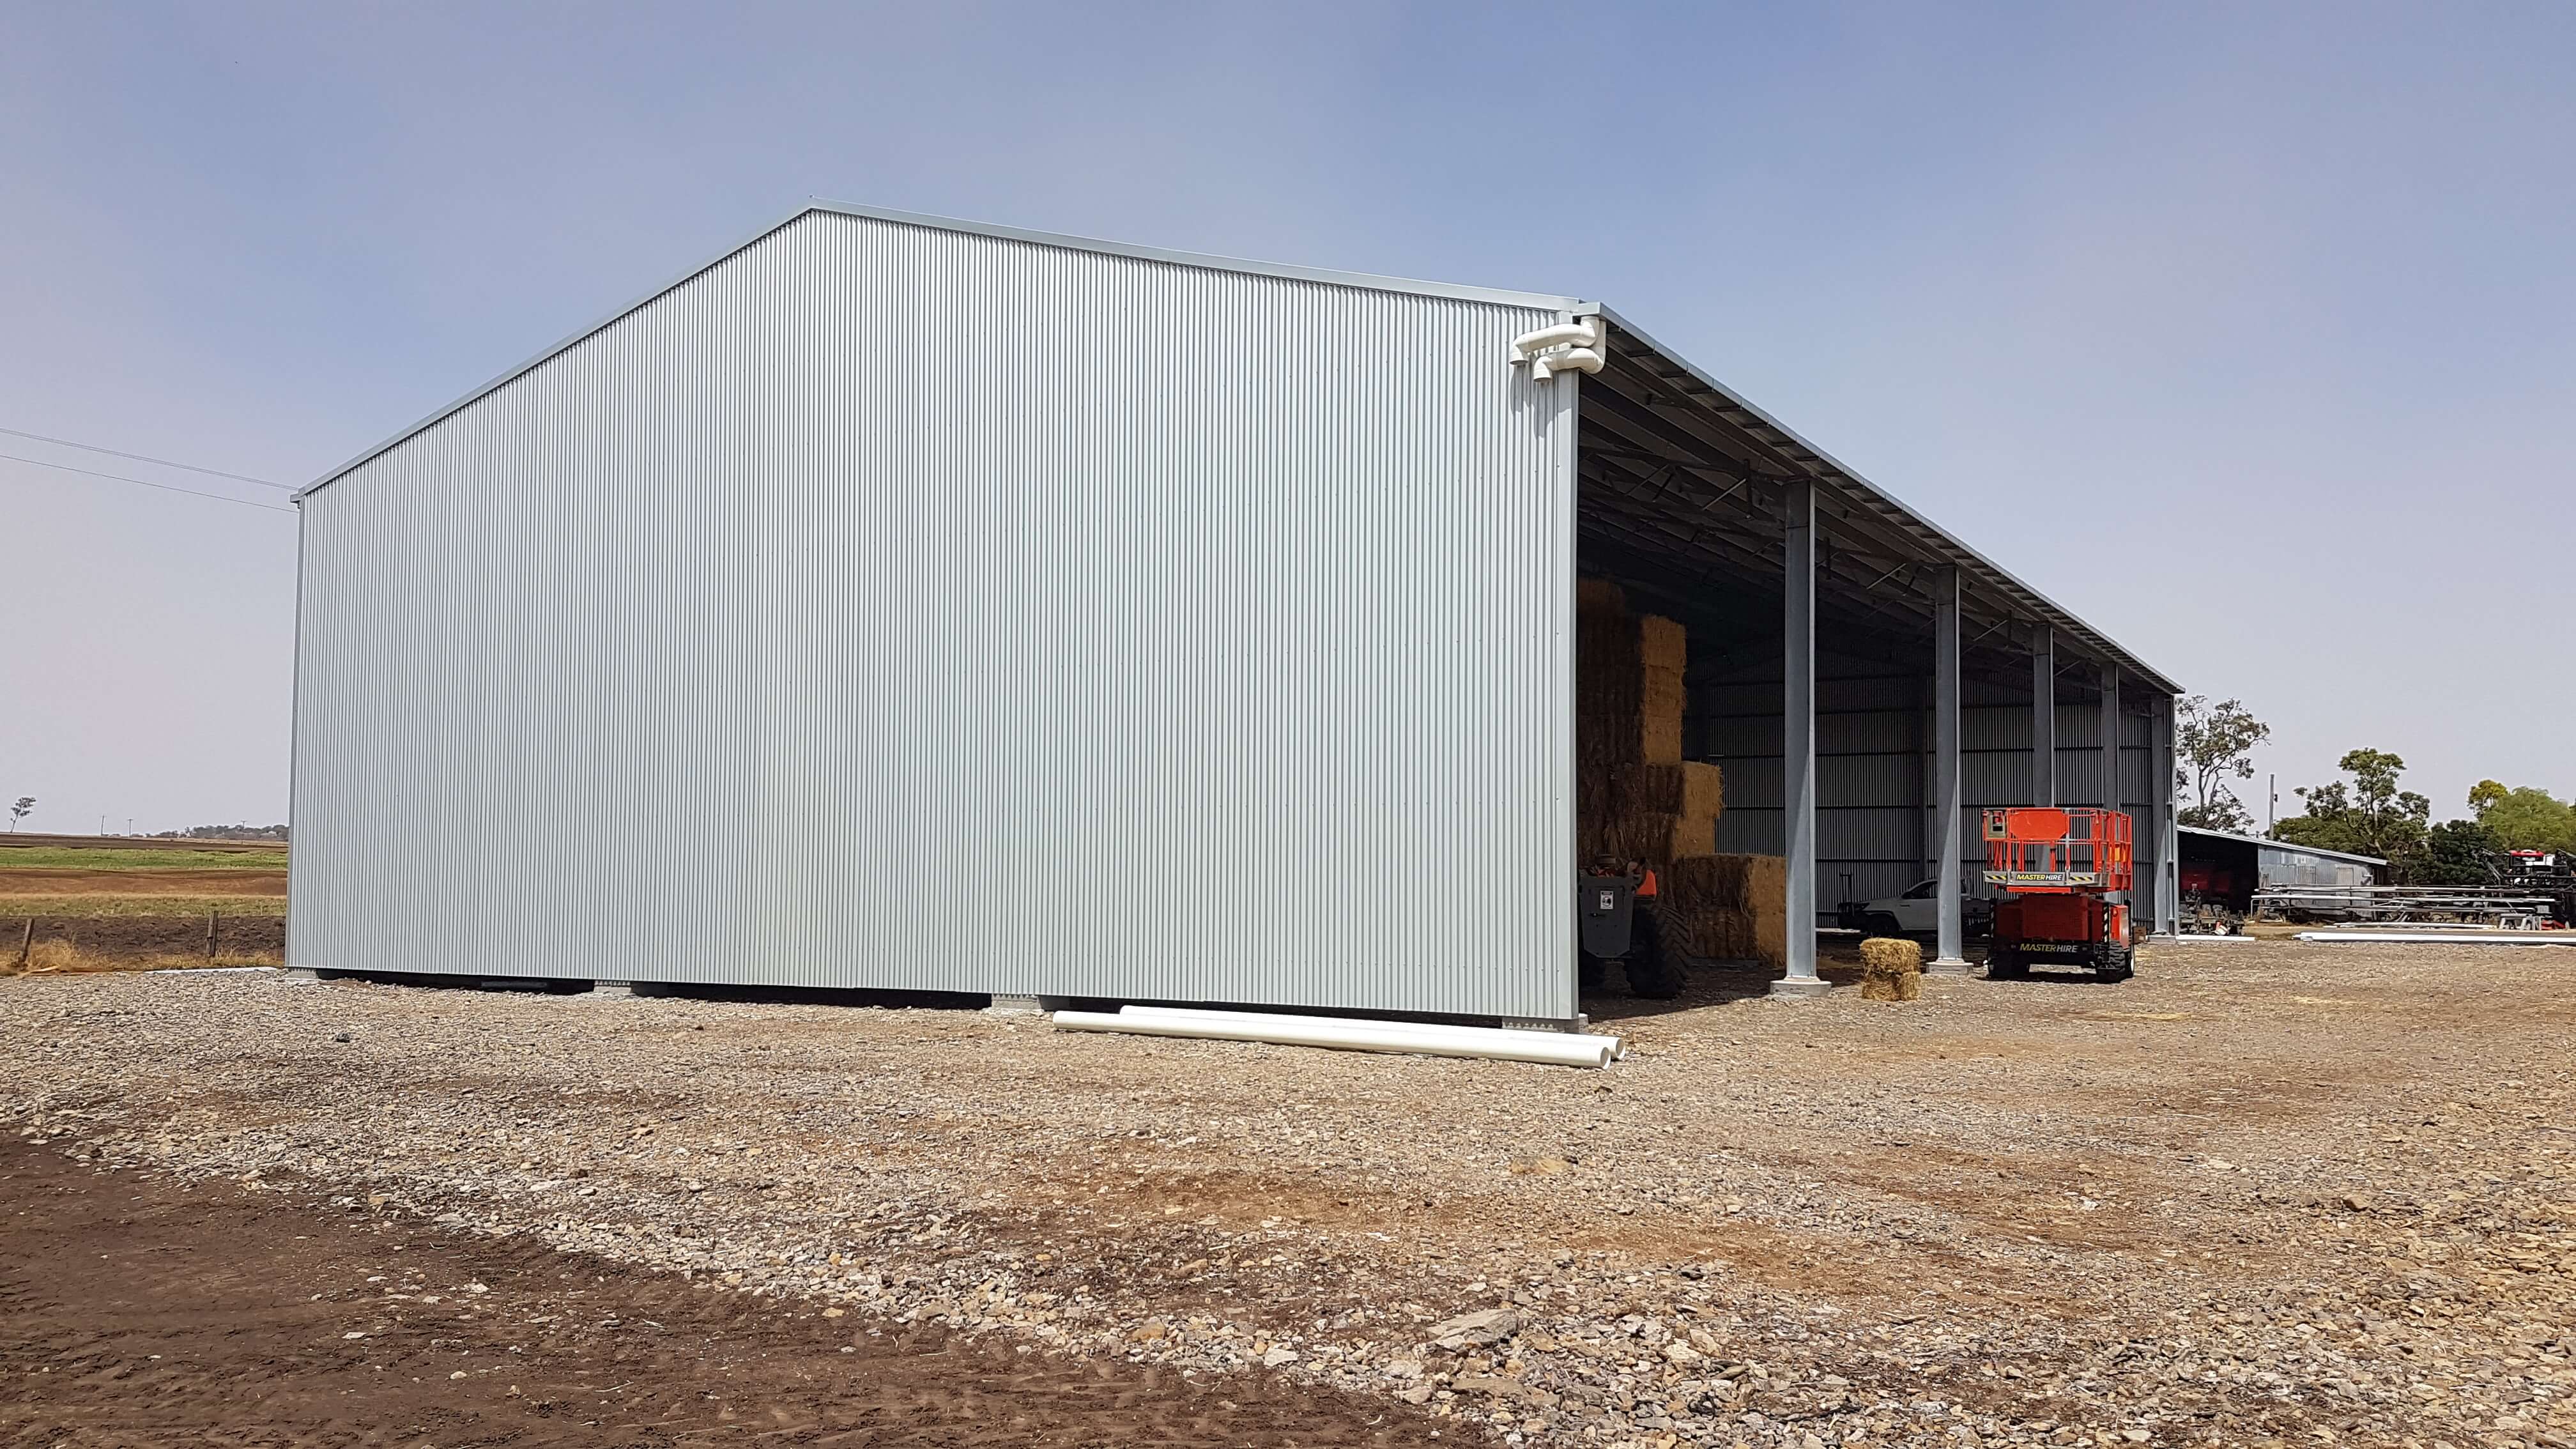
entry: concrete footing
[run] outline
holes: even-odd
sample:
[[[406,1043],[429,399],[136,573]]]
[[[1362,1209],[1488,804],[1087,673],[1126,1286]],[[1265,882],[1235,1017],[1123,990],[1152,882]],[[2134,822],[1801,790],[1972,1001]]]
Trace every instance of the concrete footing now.
[[[316,969],[308,967],[291,967],[283,970],[281,974],[282,979],[291,984],[316,984],[322,979]]]
[[[590,993],[594,997],[611,998],[631,998],[638,994],[633,982],[617,980],[594,980]]]
[[[1924,964],[1922,969],[1925,975],[1952,976],[1973,976],[1976,969],[1973,964],[1963,958],[1937,958]]]
[[[993,993],[986,1011],[991,1014],[1006,1015],[1034,1015],[1050,1013],[1068,1007],[1068,997],[1012,993]]]
[[[1588,1015],[1579,1013],[1569,1018],[1498,1018],[1499,1029],[1510,1030],[1582,1034],[1588,1030]]]
[[[1830,984],[1820,978],[1785,978],[1772,982],[1767,995],[1771,1000],[1802,1001],[1820,998],[1830,990]]]

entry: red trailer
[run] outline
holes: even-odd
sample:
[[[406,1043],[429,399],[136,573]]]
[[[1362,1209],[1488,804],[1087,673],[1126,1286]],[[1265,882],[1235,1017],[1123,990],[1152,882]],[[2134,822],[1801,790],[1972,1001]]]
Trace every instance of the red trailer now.
[[[1988,849],[1987,883],[2002,887],[2011,898],[1996,905],[1988,963],[1989,979],[2025,978],[2032,964],[2058,964],[2091,969],[2099,980],[2120,981],[2134,974],[2134,943],[2126,895],[2133,883],[2132,820],[2126,812],[2095,808],[2024,807],[1984,811],[1984,833]]]

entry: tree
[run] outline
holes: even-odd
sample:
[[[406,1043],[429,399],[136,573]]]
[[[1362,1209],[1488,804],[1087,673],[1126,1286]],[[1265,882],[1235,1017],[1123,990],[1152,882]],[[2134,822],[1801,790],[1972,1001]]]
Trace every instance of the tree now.
[[[2576,804],[2558,800],[2544,790],[2532,787],[2506,787],[2497,781],[2484,780],[2470,790],[2467,801],[2478,822],[2492,834],[2499,849],[2558,850],[2576,851]]]
[[[2225,783],[2230,779],[2250,779],[2254,773],[2250,757],[2252,749],[2270,736],[2270,726],[2254,718],[2239,700],[2231,699],[2212,706],[2204,695],[2192,695],[2179,702],[2176,726],[2176,787],[2195,796],[2196,802],[2183,808],[2176,817],[2181,824],[2200,828],[2243,832],[2252,829],[2252,818]]]
[[[2473,820],[2453,820],[2432,826],[2426,832],[2423,853],[2410,872],[2407,883],[2444,886],[2470,886],[2495,884],[2497,879],[2493,858],[2500,846],[2486,826]]]
[[[36,803],[35,797],[18,797],[11,806],[10,830],[14,832],[20,820],[32,811]]]
[[[2346,752],[2337,767],[2353,779],[2297,789],[2306,806],[2304,815],[2279,821],[2273,835],[2286,842],[2388,859],[2395,874],[2403,881],[2424,845],[2431,804],[2426,796],[2397,788],[2405,766],[2401,756],[2366,747]]]

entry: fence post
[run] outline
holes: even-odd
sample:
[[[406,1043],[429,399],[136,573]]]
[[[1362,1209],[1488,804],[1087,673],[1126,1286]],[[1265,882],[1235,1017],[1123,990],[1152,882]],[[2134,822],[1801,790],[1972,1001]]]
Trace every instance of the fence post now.
[[[217,912],[210,908],[205,947],[205,957],[210,963],[216,958],[217,924]]]

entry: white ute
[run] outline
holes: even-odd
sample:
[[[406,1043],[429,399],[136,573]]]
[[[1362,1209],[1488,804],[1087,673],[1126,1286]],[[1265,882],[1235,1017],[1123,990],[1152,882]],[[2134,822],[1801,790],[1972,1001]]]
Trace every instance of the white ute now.
[[[1838,911],[1838,924],[1871,936],[1897,936],[1932,937],[1938,932],[1938,878],[1923,880],[1897,896],[1884,897],[1861,903],[1845,903]],[[1991,928],[1992,901],[1968,894],[1962,900],[1962,927],[1964,936],[1982,936]]]

